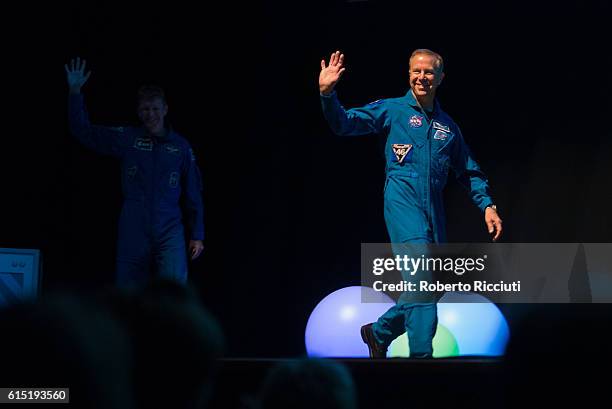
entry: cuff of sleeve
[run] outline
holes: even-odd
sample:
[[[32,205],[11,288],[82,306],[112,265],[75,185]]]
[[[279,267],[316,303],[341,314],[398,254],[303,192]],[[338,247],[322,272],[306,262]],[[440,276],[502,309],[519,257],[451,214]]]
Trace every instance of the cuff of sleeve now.
[[[323,98],[331,98],[336,96],[336,91],[334,90],[329,94],[327,95],[320,93],[320,97]]]
[[[191,235],[191,240],[203,240],[204,238],[204,233],[202,232],[193,232]]]
[[[484,213],[487,207],[493,205],[493,201],[489,199],[489,200],[483,202],[480,206],[481,211]]]

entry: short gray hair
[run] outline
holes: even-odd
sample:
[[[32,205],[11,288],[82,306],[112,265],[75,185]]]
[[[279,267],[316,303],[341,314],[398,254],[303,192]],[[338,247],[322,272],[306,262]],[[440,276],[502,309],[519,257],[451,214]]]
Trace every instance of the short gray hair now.
[[[412,52],[412,53],[409,60],[410,61],[417,55],[425,54],[435,58],[435,65],[438,72],[444,72],[444,63],[443,59],[441,55],[431,50],[427,49],[417,49]]]

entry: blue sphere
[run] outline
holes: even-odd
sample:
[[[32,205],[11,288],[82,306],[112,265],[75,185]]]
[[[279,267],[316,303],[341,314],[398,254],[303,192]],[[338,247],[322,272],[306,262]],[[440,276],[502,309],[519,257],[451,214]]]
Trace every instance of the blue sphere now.
[[[440,300],[438,304],[438,315],[439,323],[447,328],[454,336],[457,342],[461,356],[470,355],[493,356],[499,356],[503,355],[509,339],[510,331],[506,320],[499,308],[482,295],[471,293],[448,292]]]
[[[394,301],[384,293],[376,291],[369,287],[353,286],[340,289],[330,294],[320,301],[311,314],[308,320],[305,333],[305,343],[308,356],[313,357],[369,357],[367,346],[363,343],[360,333],[361,326],[375,321],[390,308],[395,305]],[[362,291],[368,301],[373,300],[378,302],[362,302]]]

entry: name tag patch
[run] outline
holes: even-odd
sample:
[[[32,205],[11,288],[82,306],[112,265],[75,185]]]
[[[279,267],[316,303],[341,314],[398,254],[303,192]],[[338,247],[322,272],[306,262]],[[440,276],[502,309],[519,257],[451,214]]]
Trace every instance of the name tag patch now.
[[[137,138],[134,144],[134,148],[145,151],[152,151],[153,149],[153,140],[149,138]]]
[[[450,132],[450,127],[439,122],[435,121],[433,121],[433,128],[439,130],[447,132]]]
[[[398,162],[398,163],[402,163],[405,158],[411,150],[413,146],[412,144],[393,144],[392,147],[394,153]]]

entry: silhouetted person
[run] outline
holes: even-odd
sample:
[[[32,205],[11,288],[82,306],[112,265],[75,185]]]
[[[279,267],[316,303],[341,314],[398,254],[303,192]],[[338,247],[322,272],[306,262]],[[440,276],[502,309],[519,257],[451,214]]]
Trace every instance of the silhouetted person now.
[[[2,355],[0,366],[0,386],[9,387],[69,388],[70,407],[104,409],[133,409],[133,387],[131,383],[131,350],[128,335],[124,329],[113,317],[108,309],[83,298],[63,293],[49,296],[37,302],[14,305],[0,310],[0,348]]]
[[[271,369],[264,380],[258,399],[259,409],[357,409],[356,391],[351,374],[342,364],[332,361],[317,359],[299,359],[280,363]]]
[[[224,349],[224,341],[221,329],[215,320],[203,306],[192,288],[171,281],[157,280],[142,290],[123,294],[115,293],[112,301],[115,313],[127,327],[132,337],[134,361],[134,381],[137,404],[139,408],[205,408],[211,396],[217,359],[222,356]]]

